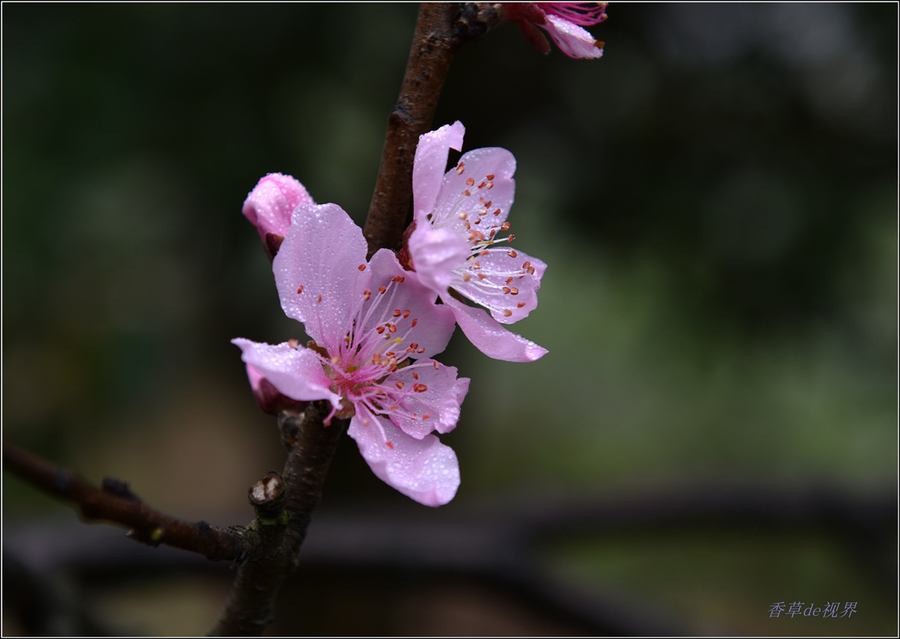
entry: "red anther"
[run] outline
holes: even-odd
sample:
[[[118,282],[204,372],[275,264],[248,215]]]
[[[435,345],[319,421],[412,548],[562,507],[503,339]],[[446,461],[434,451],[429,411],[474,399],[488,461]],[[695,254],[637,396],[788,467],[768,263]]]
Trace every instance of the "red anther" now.
[[[510,242],[514,240],[515,239],[515,235],[514,234],[510,234],[507,239],[508,242]]]
[[[523,270],[528,270],[528,269],[531,265],[530,261],[525,261],[522,266]]]
[[[457,215],[460,220],[464,220],[467,218],[467,214],[465,212],[461,212]]]
[[[417,380],[419,379],[418,373],[413,372],[413,378]],[[417,344],[414,346],[418,346]]]
[[[411,343],[410,344],[410,348],[412,348],[414,350],[418,348],[419,347],[418,343],[413,342]],[[414,378],[416,374],[414,372]]]
[[[398,282],[396,283],[402,282],[406,279],[405,278],[404,276],[394,276],[391,281],[394,282]]]
[[[397,329],[395,324],[390,324],[388,329],[391,334],[395,333]]]
[[[479,253],[480,256],[485,256],[489,254],[489,252],[488,250],[484,250]]]
[[[410,314],[410,310],[406,309],[408,310],[404,310],[402,315],[404,319],[408,318]]]
[[[421,354],[425,352],[425,350],[423,346],[416,351],[419,354]]]
[[[528,270],[528,273],[534,275],[535,273],[535,269],[533,266],[529,266],[527,270]]]
[[[509,222],[506,222],[502,223],[500,228],[504,231],[509,230],[510,226],[510,224]]]
[[[496,228],[493,228],[490,233],[488,238],[492,240],[496,234],[497,230]]]
[[[429,418],[431,417],[430,414],[425,413],[427,414],[423,414],[422,419],[423,420],[431,419]]]
[[[297,348],[299,344],[298,340],[292,338],[288,340],[288,343],[291,348],[295,349]]]
[[[492,201],[490,200],[484,203],[485,210],[491,207],[492,205]]]
[[[479,217],[477,217],[474,221],[473,223],[475,224],[479,224],[481,222],[481,218]]]
[[[420,383],[415,383],[413,389],[414,387],[414,391],[419,393],[427,391],[427,385]]]
[[[469,196],[471,196],[471,192],[467,189],[463,190],[462,194],[468,197]]]
[[[380,294],[384,294],[386,291],[386,287],[384,286],[380,286],[378,290]]]
[[[400,317],[402,313],[400,309],[394,309],[393,314],[392,312],[393,317]]]
[[[437,361],[433,361],[433,365],[436,370],[439,370],[439,364]]]
[[[510,250],[508,253],[509,256],[513,258],[517,257],[517,252],[514,250]]]
[[[366,267],[366,265],[365,264],[361,264],[358,266],[358,270],[360,271],[364,271]]]
[[[479,189],[484,188],[488,182],[482,181],[478,186]]]
[[[297,293],[300,294],[302,293],[304,288],[303,285],[300,285],[297,290]]]
[[[383,334],[384,330],[385,330],[385,326],[379,326],[376,328],[376,332],[379,334]]]
[[[386,446],[390,448],[390,449],[394,449],[394,445],[390,442],[385,442]]]
[[[512,315],[512,311],[508,309],[504,309],[503,313],[504,315],[504,316],[508,317]]]
[[[469,186],[473,186],[474,184],[474,179],[472,178],[468,178],[466,181],[466,185]]]
[[[486,179],[491,180],[493,180],[495,176],[493,175],[495,174],[487,174],[486,177]]]
[[[477,260],[476,260],[472,263],[474,263],[474,268],[476,269],[480,269],[481,267],[480,262]]]
[[[320,294],[318,294],[317,297],[317,303],[321,303],[322,299],[322,295]]]
[[[395,384],[398,390],[403,390],[401,389],[405,386],[404,382],[399,382],[399,381],[395,383]]]
[[[457,166],[456,168],[457,174],[461,175],[464,171],[464,163],[460,162]]]
[[[364,300],[367,301],[369,300],[371,295],[371,291],[369,290],[364,290],[363,295]]]
[[[493,213],[495,216],[499,216],[500,212],[501,214],[501,209],[497,208]]]
[[[469,282],[471,278],[469,274],[467,273],[463,273],[462,276],[464,282]]]
[[[392,365],[390,369],[390,372],[395,372],[399,369],[398,368],[396,365]]]
[[[493,182],[489,180],[487,183],[487,189],[491,189],[493,186]]]
[[[417,318],[414,318],[411,323],[411,327],[415,327],[417,323]]]
[[[513,295],[517,295],[519,291],[518,290],[516,287],[512,287],[511,290],[511,294]]]
[[[502,289],[504,294],[509,294],[511,291],[511,289],[507,287],[504,286]]]
[[[522,308],[524,307],[526,303],[524,302],[520,302],[518,303],[517,304],[517,308]]]
[[[484,279],[487,277],[486,275],[482,273],[478,273],[477,276],[481,279],[483,280]]]

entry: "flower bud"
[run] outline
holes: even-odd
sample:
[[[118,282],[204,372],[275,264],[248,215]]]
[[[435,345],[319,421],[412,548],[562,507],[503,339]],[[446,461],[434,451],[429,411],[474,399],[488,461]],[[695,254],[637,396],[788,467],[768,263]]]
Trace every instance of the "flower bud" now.
[[[315,204],[303,185],[291,176],[278,173],[271,173],[261,179],[245,200],[242,210],[243,215],[257,228],[267,253],[273,260],[290,225],[292,212],[301,203]]]

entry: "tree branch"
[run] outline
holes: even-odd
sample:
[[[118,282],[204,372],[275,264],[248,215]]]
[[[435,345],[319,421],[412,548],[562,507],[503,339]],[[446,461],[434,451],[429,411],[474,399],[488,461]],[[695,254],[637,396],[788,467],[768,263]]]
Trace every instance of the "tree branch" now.
[[[201,554],[213,561],[237,559],[246,548],[241,532],[237,529],[225,530],[211,526],[205,522],[193,523],[173,518],[152,509],[130,491],[126,483],[110,478],[104,478],[102,490],[94,487],[77,476],[31,454],[4,440],[3,445],[4,467],[50,495],[71,502],[86,520],[112,522],[129,528],[128,536],[136,541],[153,546],[163,544]]]
[[[406,71],[397,103],[390,115],[380,171],[364,230],[369,249],[369,257],[381,248],[399,249],[412,196],[412,171],[415,152],[419,137],[430,130],[439,95],[455,53],[465,43],[479,38],[497,23],[499,19],[492,4],[486,4],[424,3],[420,6],[415,34]]]
[[[346,420],[335,420],[327,427],[322,422],[330,410],[328,402],[311,402],[301,416],[284,411],[277,418],[283,441],[290,450],[282,478],[273,472],[250,490],[250,499],[257,513],[257,518],[248,530],[258,551],[249,556],[241,566],[222,614],[211,634],[216,636],[247,635],[259,636],[274,618],[274,600],[283,581],[297,565],[299,551],[305,537],[312,513],[321,498],[325,477],[340,437],[346,426]]]

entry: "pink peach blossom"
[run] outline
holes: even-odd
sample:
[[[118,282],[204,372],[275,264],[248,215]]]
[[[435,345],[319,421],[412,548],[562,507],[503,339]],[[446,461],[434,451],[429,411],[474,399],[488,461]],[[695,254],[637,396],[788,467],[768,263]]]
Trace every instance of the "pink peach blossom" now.
[[[465,153],[455,167],[444,173],[450,148],[461,149],[465,129],[459,121],[421,136],[416,152],[413,171],[414,227],[406,246],[419,281],[437,294],[452,311],[458,324],[473,344],[490,357],[510,361],[533,361],[547,353],[546,349],[507,330],[501,325],[513,323],[527,316],[537,305],[537,294],[546,264],[508,245],[514,236],[504,234],[510,228],[507,218],[514,196],[515,158],[503,148],[482,148]],[[480,305],[490,312],[464,304],[451,295],[450,290]]]
[[[271,173],[262,178],[249,194],[242,207],[242,213],[256,227],[269,257],[274,258],[282,241],[288,230],[294,208],[301,203],[316,204],[302,184],[291,176],[278,173]]]
[[[506,19],[517,21],[526,39],[542,52],[547,53],[550,48],[546,40],[537,27],[545,30],[564,53],[573,58],[597,58],[602,56],[604,43],[595,40],[591,34],[582,27],[598,24],[607,18],[605,11],[608,2],[593,2],[591,3],[502,3]]]
[[[302,203],[295,208],[288,231],[272,266],[284,313],[303,323],[311,341],[306,348],[294,340],[273,346],[240,338],[232,341],[241,348],[243,361],[284,395],[298,401],[327,400],[333,405],[325,425],[334,417],[351,418],[348,434],[355,439],[364,458],[378,478],[415,500],[429,506],[443,505],[453,498],[460,482],[456,454],[432,433],[446,433],[455,428],[470,379],[457,379],[457,371],[430,358],[445,348],[455,327],[452,310],[434,303],[436,296],[401,267],[394,253],[382,249],[366,262],[367,247],[361,231],[337,204],[317,206]]]

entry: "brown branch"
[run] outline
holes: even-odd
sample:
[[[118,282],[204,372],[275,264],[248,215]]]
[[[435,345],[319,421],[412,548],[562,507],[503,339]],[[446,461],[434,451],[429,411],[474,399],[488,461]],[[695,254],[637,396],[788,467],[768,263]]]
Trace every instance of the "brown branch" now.
[[[364,230],[370,257],[380,248],[399,249],[412,196],[412,171],[415,152],[419,137],[430,130],[439,95],[455,53],[465,43],[479,38],[499,21],[492,4],[485,4],[423,3],[420,8],[416,29],[407,67],[397,103],[390,115],[380,171]]]
[[[285,411],[277,418],[283,441],[290,449],[283,476],[276,487],[272,473],[250,490],[250,498],[257,512],[257,518],[250,528],[258,552],[249,556],[239,570],[224,610],[211,634],[217,636],[260,635],[274,618],[274,600],[283,581],[297,565],[298,555],[314,510],[321,498],[325,477],[339,440],[346,427],[346,420],[333,420],[329,427],[322,424],[331,407],[327,402],[312,402],[300,417]],[[278,516],[283,506],[284,516]]]
[[[219,529],[204,522],[193,523],[173,518],[152,509],[130,491],[125,483],[109,478],[104,479],[102,490],[94,487],[77,476],[31,454],[4,440],[3,445],[4,467],[49,495],[71,502],[85,520],[112,522],[129,528],[128,536],[136,541],[154,546],[163,544],[201,554],[213,561],[237,559],[246,548],[240,531]]]

